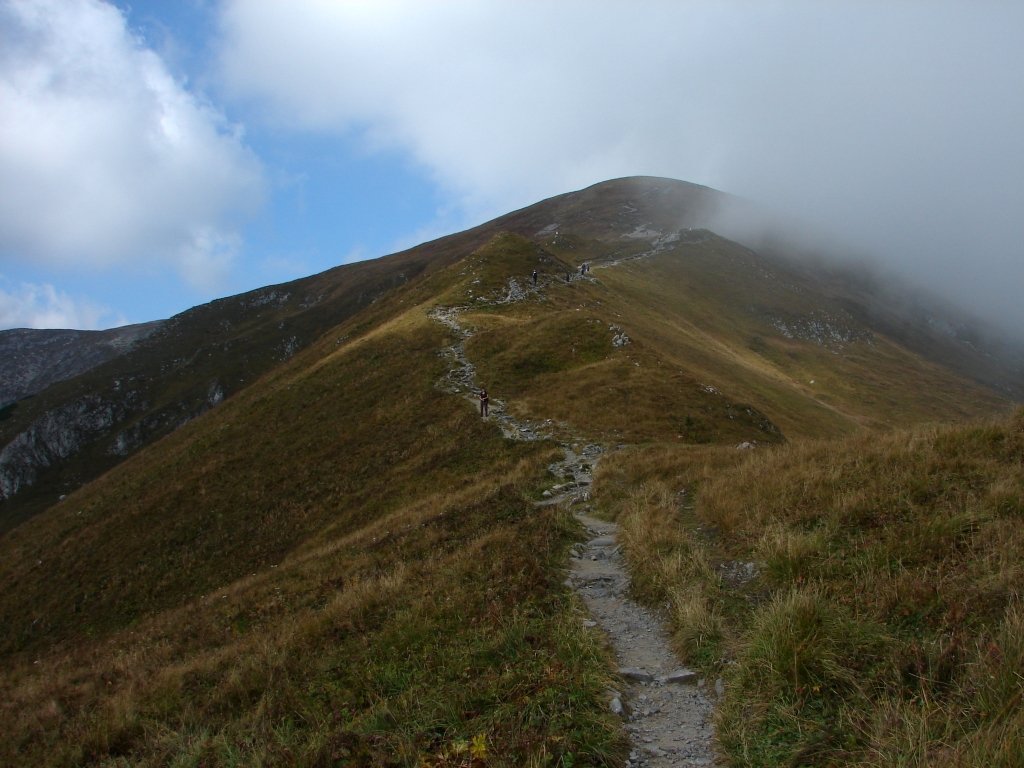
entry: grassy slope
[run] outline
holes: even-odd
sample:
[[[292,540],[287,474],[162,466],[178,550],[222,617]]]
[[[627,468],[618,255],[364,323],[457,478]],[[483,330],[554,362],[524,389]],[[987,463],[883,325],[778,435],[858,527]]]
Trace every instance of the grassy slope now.
[[[546,281],[589,252],[585,239],[546,249],[517,236],[503,235],[443,273],[389,295],[242,393],[0,540],[0,647],[4,654],[0,724],[7,735],[0,761],[33,764],[329,764],[332,759],[446,765],[486,758],[495,764],[601,762],[621,754],[622,741],[601,706],[607,668],[592,637],[581,631],[557,572],[574,529],[566,514],[530,505],[555,450],[547,444],[508,444],[464,403],[436,391],[445,334],[424,316],[429,304],[473,301],[539,266]],[[822,373],[837,356],[805,343],[764,338],[763,324],[728,311],[732,278],[713,269],[723,254],[698,248],[688,260],[652,259],[598,272],[599,284],[551,285],[544,298],[467,313],[462,320],[478,329],[466,346],[491,394],[531,417],[555,419],[585,437],[645,444],[608,461],[603,480],[608,504],[632,505],[635,535],[673,554],[682,538],[674,497],[655,485],[636,495],[637,482],[676,477],[683,465],[730,467],[739,453],[696,444],[780,439],[764,412],[792,436],[851,431],[880,405],[858,405],[861,389],[824,403],[793,382]],[[693,547],[648,577],[637,571],[641,589],[669,591],[682,615],[697,619],[697,654],[711,664],[728,637],[716,593],[670,592],[682,582],[712,583],[708,560]],[[981,393],[892,350],[899,375],[886,419],[922,388],[940,382],[950,394],[908,414],[959,407]],[[865,362],[843,360],[853,378],[880,364],[876,346]],[[614,323],[634,340],[622,349],[612,346]],[[747,342],[755,330],[763,338],[753,351]]]
[[[802,753],[820,763],[834,759],[861,764],[1016,765],[1024,753],[1024,722],[1019,704],[1024,691],[1024,611],[1019,601],[1024,584],[1021,554],[1024,550],[1024,411],[1004,421],[918,430],[879,438],[865,436],[841,445],[810,445],[751,461],[730,476],[717,478],[704,489],[701,514],[764,564],[764,580],[774,596],[750,616],[732,700],[723,712],[724,737],[736,751],[761,752],[766,760]]]
[[[123,461],[123,450],[117,447],[117,436],[125,434],[129,453],[166,434],[209,407],[213,388],[230,397],[338,324],[362,313],[369,318],[373,304],[393,291],[449,265],[488,237],[489,224],[477,229],[442,238],[384,258],[340,266],[312,276],[211,302],[176,315],[129,353],[5,408],[0,415],[0,445],[4,445],[54,408],[78,402],[120,404],[126,407],[109,428],[82,436],[86,443],[80,450],[40,470],[36,482],[0,504],[0,534],[47,507],[60,497]]]
[[[566,286],[561,263],[534,243],[513,235],[501,235],[478,252],[477,260],[468,261],[465,282],[450,298],[453,302],[470,301],[487,291],[501,295],[501,286],[474,282],[480,264],[502,264],[502,273],[520,276],[522,284],[535,267],[547,285],[544,294],[524,302],[500,307],[486,306],[463,315],[463,321],[476,331],[467,344],[468,355],[477,365],[478,375],[495,397],[509,399],[515,412],[538,419],[550,418],[591,439],[641,441],[660,439],[697,441],[757,439],[767,441],[779,440],[777,432],[750,408],[704,391],[698,383],[663,365],[657,351],[632,344],[619,348],[613,347],[615,313],[608,309],[611,299],[606,290],[578,282]]]
[[[637,589],[649,600],[668,605],[679,649],[711,674],[724,674],[729,685],[719,716],[719,736],[730,758],[740,765],[909,765],[964,766],[1019,765],[1024,743],[1020,704],[1024,691],[1024,612],[1022,608],[1024,533],[1024,411],[1011,418],[783,446],[751,454],[720,449],[664,448],[619,453],[606,464],[599,480],[603,506],[622,521]]]
[[[749,439],[778,440],[770,425],[762,429],[759,415],[726,399],[703,391],[698,384],[662,365],[657,352],[632,344],[617,349],[612,345],[614,314],[607,308],[608,292],[580,283],[565,286],[562,270],[552,265],[552,258],[526,239],[503,235],[480,251],[480,262],[469,262],[468,287],[478,295],[483,286],[472,283],[476,263],[500,263],[507,274],[527,275],[538,266],[544,280],[552,280],[543,297],[499,308],[487,307],[464,315],[464,322],[477,331],[466,345],[470,358],[476,362],[479,376],[496,397],[510,400],[515,411],[536,418],[551,418],[592,439],[641,441],[664,439],[695,441]]]
[[[927,362],[881,336],[833,347],[783,336],[765,322],[766,315],[812,316],[833,313],[808,287],[780,269],[773,271],[748,250],[717,237],[702,243],[681,245],[667,253],[592,272],[599,282],[564,283],[563,262],[585,260],[596,251],[581,240],[568,252],[557,246],[541,247],[524,238],[506,235],[481,250],[482,258],[503,264],[503,272],[526,278],[535,267],[552,283],[542,299],[467,314],[464,319],[478,330],[467,349],[494,395],[513,399],[513,407],[528,416],[566,421],[587,435],[624,442],[667,441],[685,443],[740,441],[778,442],[775,424],[787,438],[847,434],[865,426],[893,426],[940,418],[959,419],[993,413],[1006,404],[991,392]],[[454,302],[469,301],[500,286],[471,283],[472,265],[459,292],[448,297]],[[626,332],[633,342],[619,349],[612,346],[613,324]],[[850,318],[853,329],[868,334]]]
[[[689,368],[695,376],[732,396],[754,403],[789,436],[824,436],[845,432],[857,425],[877,426],[913,423],[934,418],[963,418],[991,413],[1005,404],[989,391],[926,362],[881,336],[831,347],[797,339],[787,339],[766,323],[765,317],[836,315],[835,310],[821,301],[811,287],[729,241],[714,238],[707,242],[681,246],[669,255],[638,261],[597,273],[619,305],[614,308],[629,317],[632,334],[671,354],[665,362]],[[855,331],[862,330],[851,318],[849,325]]]
[[[500,766],[576,758],[600,763],[621,750],[621,742],[600,702],[607,668],[594,638],[582,629],[557,573],[575,528],[558,510],[535,511],[530,502],[554,449],[544,444],[509,444],[464,403],[436,391],[443,334],[419,306],[403,311],[438,288],[396,294],[389,306],[331,334],[292,363],[14,531],[0,541],[0,645],[3,655],[0,763],[9,764],[328,764],[341,758],[383,764],[464,764],[472,752]]]

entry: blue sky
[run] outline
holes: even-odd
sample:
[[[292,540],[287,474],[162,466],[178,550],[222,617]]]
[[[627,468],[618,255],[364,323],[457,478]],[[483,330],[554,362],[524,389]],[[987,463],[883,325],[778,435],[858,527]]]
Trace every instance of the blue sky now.
[[[908,278],[1008,328],[1024,326],[1019,287],[1024,281],[1024,151],[1024,59],[1017,35],[1024,26],[1024,10],[1010,3],[694,2],[395,0],[166,0],[0,0],[0,327],[99,327],[166,317],[213,298],[314,273],[345,262],[383,255],[559,193],[625,174],[654,174],[706,184],[743,196],[812,232],[816,240]]]
[[[252,155],[246,181],[259,203],[246,202],[240,211],[220,210],[192,215],[224,227],[234,238],[230,267],[190,278],[182,274],[194,266],[178,264],[173,254],[148,255],[145,242],[130,242],[131,252],[110,262],[95,253],[50,256],[5,248],[0,265],[0,302],[7,298],[7,313],[0,303],[2,327],[35,326],[101,327],[166,317],[213,298],[311,274],[344,262],[378,256],[409,244],[418,232],[433,232],[444,218],[437,186],[400,151],[368,148],[356,135],[340,136],[289,130],[286,124],[262,119],[257,109],[227,100],[217,79],[215,38],[220,6],[204,2],[116,2],[108,19],[131,45],[153,51],[182,90],[212,107],[226,124],[219,131],[244,130],[240,146]],[[102,9],[102,3],[82,3],[86,13]],[[75,162],[68,162],[67,178],[76,173]],[[171,189],[166,194],[187,194],[189,190]],[[130,171],[144,176],[148,169],[141,167]],[[246,170],[229,167],[227,173]]]

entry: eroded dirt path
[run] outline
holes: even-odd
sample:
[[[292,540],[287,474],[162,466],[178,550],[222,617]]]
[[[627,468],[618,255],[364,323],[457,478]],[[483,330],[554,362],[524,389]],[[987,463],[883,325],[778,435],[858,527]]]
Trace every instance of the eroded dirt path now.
[[[587,624],[602,629],[618,661],[621,689],[609,692],[608,706],[623,718],[632,746],[626,766],[650,768],[711,765],[714,761],[712,719],[713,706],[696,674],[682,666],[672,652],[665,626],[658,616],[629,598],[629,577],[617,543],[617,524],[592,518],[589,502],[594,470],[604,451],[603,446],[580,439],[558,440],[553,421],[531,422],[511,416],[504,402],[491,397],[490,414],[507,438],[520,440],[557,439],[564,457],[548,467],[557,482],[545,491],[539,506],[561,504],[570,508],[589,533],[589,540],[574,546],[568,583],[581,597],[593,619]],[[478,385],[475,368],[466,355],[465,342],[473,333],[459,322],[459,315],[470,307],[449,307],[432,310],[430,317],[450,328],[457,341],[440,352],[451,365],[438,387],[477,403]],[[499,303],[509,303],[506,296]]]

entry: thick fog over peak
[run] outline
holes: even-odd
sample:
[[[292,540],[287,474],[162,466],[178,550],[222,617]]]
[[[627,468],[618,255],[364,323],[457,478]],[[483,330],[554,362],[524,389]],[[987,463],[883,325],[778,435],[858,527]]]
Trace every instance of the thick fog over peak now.
[[[936,14],[911,13],[912,5],[882,14],[862,12],[840,15],[816,28],[822,40],[833,44],[818,73],[807,71],[790,84],[800,86],[791,103],[793,114],[762,110],[756,131],[736,135],[735,148],[719,183],[761,205],[766,216],[773,212],[795,232],[804,232],[810,248],[858,258],[924,285],[1009,330],[1020,329],[1024,314],[1017,292],[1024,276],[1024,159],[1019,137],[1024,134],[1024,59],[1013,37],[1024,25],[1024,14],[1018,9],[982,5],[974,12],[960,6],[938,5]],[[889,21],[876,30],[867,24],[873,18]],[[765,138],[759,146],[754,132]],[[864,56],[851,55],[859,47]]]
[[[222,16],[222,69],[230,91],[311,132],[362,136],[368,146],[400,148],[410,155],[458,200],[468,222],[602,179],[637,174],[677,177],[727,191],[811,228],[819,241],[826,238],[952,298],[1005,327],[1024,325],[1024,304],[1016,297],[1024,279],[1024,48],[1020,44],[1024,7],[1008,3],[624,3],[448,3],[427,7],[413,2],[265,4],[256,0],[232,0]]]

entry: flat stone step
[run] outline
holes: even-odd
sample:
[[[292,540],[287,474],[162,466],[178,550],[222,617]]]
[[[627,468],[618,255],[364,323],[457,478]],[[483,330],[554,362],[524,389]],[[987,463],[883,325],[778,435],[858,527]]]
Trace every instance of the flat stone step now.
[[[650,673],[638,668],[632,667],[623,667],[618,670],[618,674],[625,679],[644,683],[653,682],[654,676]]]
[[[658,678],[659,682],[666,684],[674,684],[683,685],[696,684],[698,680],[698,674],[692,670],[681,668]]]

